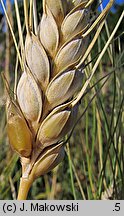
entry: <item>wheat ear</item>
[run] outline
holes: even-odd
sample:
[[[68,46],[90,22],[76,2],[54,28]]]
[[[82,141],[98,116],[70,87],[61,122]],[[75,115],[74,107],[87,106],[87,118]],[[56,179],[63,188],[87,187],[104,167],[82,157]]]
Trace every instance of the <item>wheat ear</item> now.
[[[72,129],[77,115],[78,105],[78,94],[82,87],[84,74],[83,72],[84,62],[97,38],[102,28],[104,20],[114,1],[110,0],[105,9],[93,21],[91,6],[94,0],[87,1],[81,0],[43,0],[43,14],[39,26],[37,23],[37,17],[34,18],[34,24],[35,34],[33,30],[32,13],[36,16],[36,1],[31,3],[30,12],[30,19],[28,19],[28,5],[26,0],[24,0],[25,22],[26,24],[27,34],[25,42],[25,50],[23,58],[24,70],[19,80],[17,87],[17,100],[10,99],[7,108],[7,129],[11,147],[20,155],[22,166],[22,176],[19,190],[18,199],[26,199],[29,190],[31,185],[35,179],[51,170],[61,162],[64,157],[64,138]],[[99,30],[94,41],[90,42],[89,37],[92,32],[97,26]]]

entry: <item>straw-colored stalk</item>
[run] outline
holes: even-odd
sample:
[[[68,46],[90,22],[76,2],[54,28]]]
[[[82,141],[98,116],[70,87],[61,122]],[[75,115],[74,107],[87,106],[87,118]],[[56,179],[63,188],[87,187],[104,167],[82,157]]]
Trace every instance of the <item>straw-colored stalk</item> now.
[[[9,97],[7,105],[7,129],[11,147],[20,155],[22,166],[22,176],[19,190],[18,199],[26,199],[30,188],[35,179],[51,170],[63,160],[64,156],[64,137],[72,130],[76,118],[79,98],[80,100],[82,95],[78,92],[82,89],[83,78],[84,74],[83,69],[84,63],[100,33],[106,16],[114,0],[110,0],[106,8],[97,17],[93,22],[91,6],[94,0],[87,1],[81,0],[43,0],[43,14],[40,22],[38,25],[37,20],[36,1],[31,1],[30,8],[30,16],[28,16],[28,5],[26,0],[24,0],[25,23],[26,23],[27,34],[25,42],[25,51],[23,47],[23,40],[21,32],[21,28],[18,15],[18,23],[20,39],[22,47],[22,57],[21,64],[24,69],[17,85],[16,100]],[[90,43],[89,36],[96,27],[98,28],[95,35],[95,37]],[[15,1],[16,11],[18,13],[17,1]]]

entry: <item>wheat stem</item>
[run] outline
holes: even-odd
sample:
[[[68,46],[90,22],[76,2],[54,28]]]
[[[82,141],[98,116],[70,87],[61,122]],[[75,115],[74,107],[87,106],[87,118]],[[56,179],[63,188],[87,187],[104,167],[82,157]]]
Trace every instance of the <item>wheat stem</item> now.
[[[27,178],[21,178],[20,180],[20,184],[18,194],[18,198],[16,199],[21,200],[26,200],[27,198],[28,193],[31,186],[33,182],[33,179],[31,178],[25,179]]]

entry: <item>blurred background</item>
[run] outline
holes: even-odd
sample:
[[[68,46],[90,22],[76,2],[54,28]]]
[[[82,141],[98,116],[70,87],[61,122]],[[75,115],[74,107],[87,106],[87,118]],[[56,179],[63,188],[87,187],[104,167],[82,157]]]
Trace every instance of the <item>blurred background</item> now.
[[[29,193],[28,199],[102,199],[124,199],[124,18],[116,33],[116,34],[101,61],[90,87],[94,85],[94,87],[85,95],[80,104],[78,116],[79,120],[67,145],[65,158],[62,163],[51,172],[35,181]],[[1,77],[1,73],[4,72],[11,87],[13,90],[15,70],[18,70],[18,74],[21,74],[20,68],[17,63],[17,56],[14,45],[2,7],[0,2],[0,199],[16,199],[20,176],[21,176],[21,167],[19,157],[11,150],[6,133],[6,117],[5,113],[6,97],[3,82]],[[108,16],[104,27],[87,61],[87,74],[91,73],[93,65],[111,34],[124,8],[124,0],[116,0]],[[17,40],[19,38],[14,3],[14,1],[6,0],[5,2],[7,12]],[[22,26],[24,22],[23,1],[19,0],[18,3]],[[42,13],[42,1],[37,1],[38,15],[38,19],[40,20]],[[93,7],[94,15],[99,1],[95,2]],[[107,4],[108,0],[103,0],[103,7]],[[95,93],[97,94],[92,101],[92,99]],[[102,7],[98,7],[99,12]],[[24,35],[26,33],[24,27]]]

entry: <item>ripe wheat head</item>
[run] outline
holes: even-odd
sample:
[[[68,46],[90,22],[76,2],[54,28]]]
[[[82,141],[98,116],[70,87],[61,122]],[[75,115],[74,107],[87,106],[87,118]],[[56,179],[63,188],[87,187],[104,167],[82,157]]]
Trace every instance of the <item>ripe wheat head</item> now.
[[[72,102],[77,96],[82,86],[83,80],[83,64],[82,59],[85,54],[89,44],[89,36],[94,28],[103,21],[108,11],[107,9],[96,18],[97,19],[93,21],[91,5],[95,1],[91,0],[43,0],[43,14],[37,30],[37,35],[29,28],[25,41],[24,64],[24,71],[19,80],[17,87],[17,100],[15,101],[9,98],[7,106],[7,129],[11,147],[21,156],[23,171],[23,178],[28,178],[30,175],[34,179],[48,172],[61,162],[64,156],[64,151],[63,138],[72,130],[77,114],[78,104],[72,106]],[[110,1],[111,6],[113,1]]]

